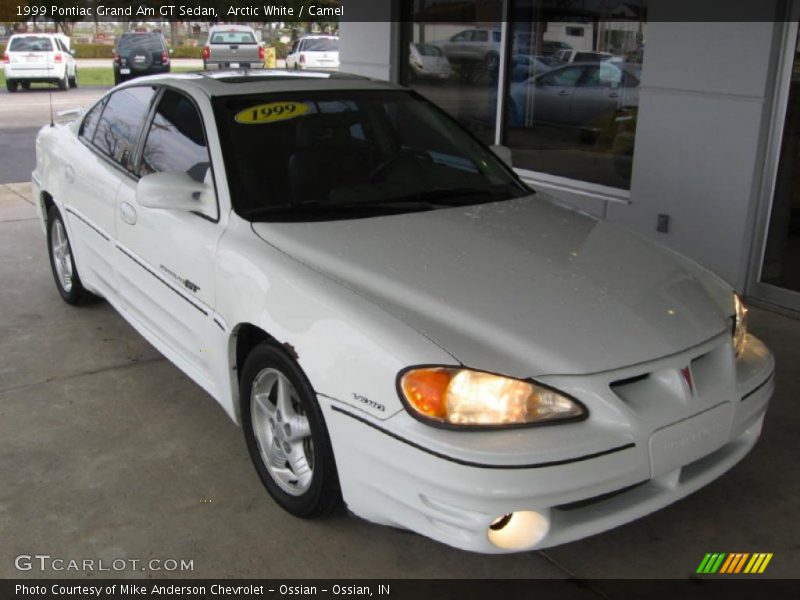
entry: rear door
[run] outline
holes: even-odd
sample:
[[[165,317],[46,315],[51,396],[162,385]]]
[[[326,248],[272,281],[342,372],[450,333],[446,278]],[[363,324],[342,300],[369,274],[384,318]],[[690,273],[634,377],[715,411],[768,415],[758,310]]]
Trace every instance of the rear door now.
[[[532,120],[559,125],[571,124],[570,107],[575,88],[585,70],[583,66],[568,66],[552,71],[537,79],[533,85],[529,88],[527,114],[532,116]]]
[[[83,277],[87,278],[92,286],[106,296],[117,293],[117,251],[114,246],[116,237],[116,197],[121,181],[131,179],[130,162],[135,153],[144,119],[154,95],[153,87],[135,87],[114,92],[104,101],[96,105],[85,117],[72,148],[65,148],[62,157],[67,182],[65,204],[71,230],[79,230],[79,235],[73,237],[79,247],[77,251]]]

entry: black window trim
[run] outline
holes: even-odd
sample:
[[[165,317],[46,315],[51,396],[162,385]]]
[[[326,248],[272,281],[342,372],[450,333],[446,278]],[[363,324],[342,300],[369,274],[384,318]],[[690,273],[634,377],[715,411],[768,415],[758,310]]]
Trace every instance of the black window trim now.
[[[166,83],[160,83],[154,86],[158,88],[144,121],[144,127],[141,129],[137,143],[134,165],[134,176],[137,181],[141,178],[139,172],[147,139],[161,99],[167,89],[188,99],[192,104],[200,118],[202,128],[209,160],[209,167],[211,171],[216,205],[216,218],[194,211],[192,213],[210,222],[219,223],[221,216],[221,212],[218,189],[207,128],[203,114],[195,99],[183,90]]]
[[[130,169],[114,160],[94,144],[94,138],[98,129],[95,129],[91,142],[87,142],[86,138],[80,135],[80,130],[83,126],[83,119],[79,129],[79,140],[99,157],[134,181],[138,181],[139,177],[134,174]],[[145,87],[156,88],[150,102],[147,114],[152,107],[153,101],[158,95],[158,85],[151,84],[149,85],[134,85],[119,89],[113,89],[99,100],[92,108],[101,102],[106,101],[98,119],[98,125],[104,114],[110,99],[114,94],[125,90],[137,87]],[[138,153],[137,146],[141,137],[142,127],[140,124],[140,129],[136,137],[137,142],[133,146],[133,151],[129,156],[128,164],[130,164],[130,156],[134,156]],[[86,115],[82,118],[85,120]],[[91,111],[87,111],[87,115]]]

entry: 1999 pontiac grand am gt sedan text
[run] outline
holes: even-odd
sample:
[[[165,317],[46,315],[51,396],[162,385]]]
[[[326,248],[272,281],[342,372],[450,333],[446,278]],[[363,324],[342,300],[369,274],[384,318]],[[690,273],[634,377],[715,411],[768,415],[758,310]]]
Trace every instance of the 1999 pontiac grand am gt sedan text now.
[[[659,509],[705,485],[743,459],[759,436],[773,384],[774,360],[766,347],[746,331],[746,309],[724,282],[695,264],[629,231],[557,206],[550,199],[527,188],[507,166],[443,112],[413,92],[390,84],[341,74],[223,71],[143,78],[113,89],[74,123],[41,129],[32,189],[44,224],[56,287],[66,302],[79,304],[94,294],[106,298],[141,334],[213,396],[242,428],[255,468],[275,501],[297,517],[328,514],[342,499],[353,513],[371,521],[406,528],[454,546],[478,552],[510,552],[555,545],[607,530]]]

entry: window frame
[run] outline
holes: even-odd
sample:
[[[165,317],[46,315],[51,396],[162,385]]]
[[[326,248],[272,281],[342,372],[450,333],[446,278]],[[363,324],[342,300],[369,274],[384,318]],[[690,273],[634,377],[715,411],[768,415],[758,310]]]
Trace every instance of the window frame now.
[[[174,92],[188,99],[191,103],[200,118],[208,155],[216,207],[216,218],[197,211],[190,211],[195,215],[214,223],[218,223],[221,218],[221,212],[216,173],[214,168],[213,155],[210,145],[207,126],[201,109],[196,100],[187,92],[167,83],[155,84],[157,89],[144,121],[144,125],[140,131],[134,163],[135,172],[131,174],[137,181],[142,178],[139,174],[146,144],[160,101],[167,90]]]
[[[148,85],[138,85],[126,86],[125,88],[112,90],[100,100],[105,102],[98,121],[98,126],[104,115],[112,96],[117,93],[130,89],[142,87],[149,87],[154,89],[153,95],[150,101],[150,105],[145,113],[145,116],[135,137],[135,141],[131,146],[131,151],[128,157],[128,165],[124,165],[118,162],[99,148],[94,142],[98,128],[96,126],[91,143],[83,142],[93,151],[104,160],[138,182],[139,178],[131,167],[131,157],[135,157],[138,155],[144,123],[146,123],[149,113],[152,109],[153,104],[159,95],[159,85],[155,84]]]

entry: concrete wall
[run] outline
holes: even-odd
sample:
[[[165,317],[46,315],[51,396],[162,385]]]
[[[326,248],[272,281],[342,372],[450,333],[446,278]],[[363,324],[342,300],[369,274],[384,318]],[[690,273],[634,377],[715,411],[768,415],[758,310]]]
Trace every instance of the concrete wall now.
[[[702,23],[651,22],[648,27],[629,205],[609,204],[607,218],[653,236],[711,269],[740,290],[744,288],[753,229],[753,217],[762,170],[764,119],[769,97],[774,41],[780,33],[781,24],[724,22]],[[655,233],[658,213],[669,214],[671,226],[668,234]]]

